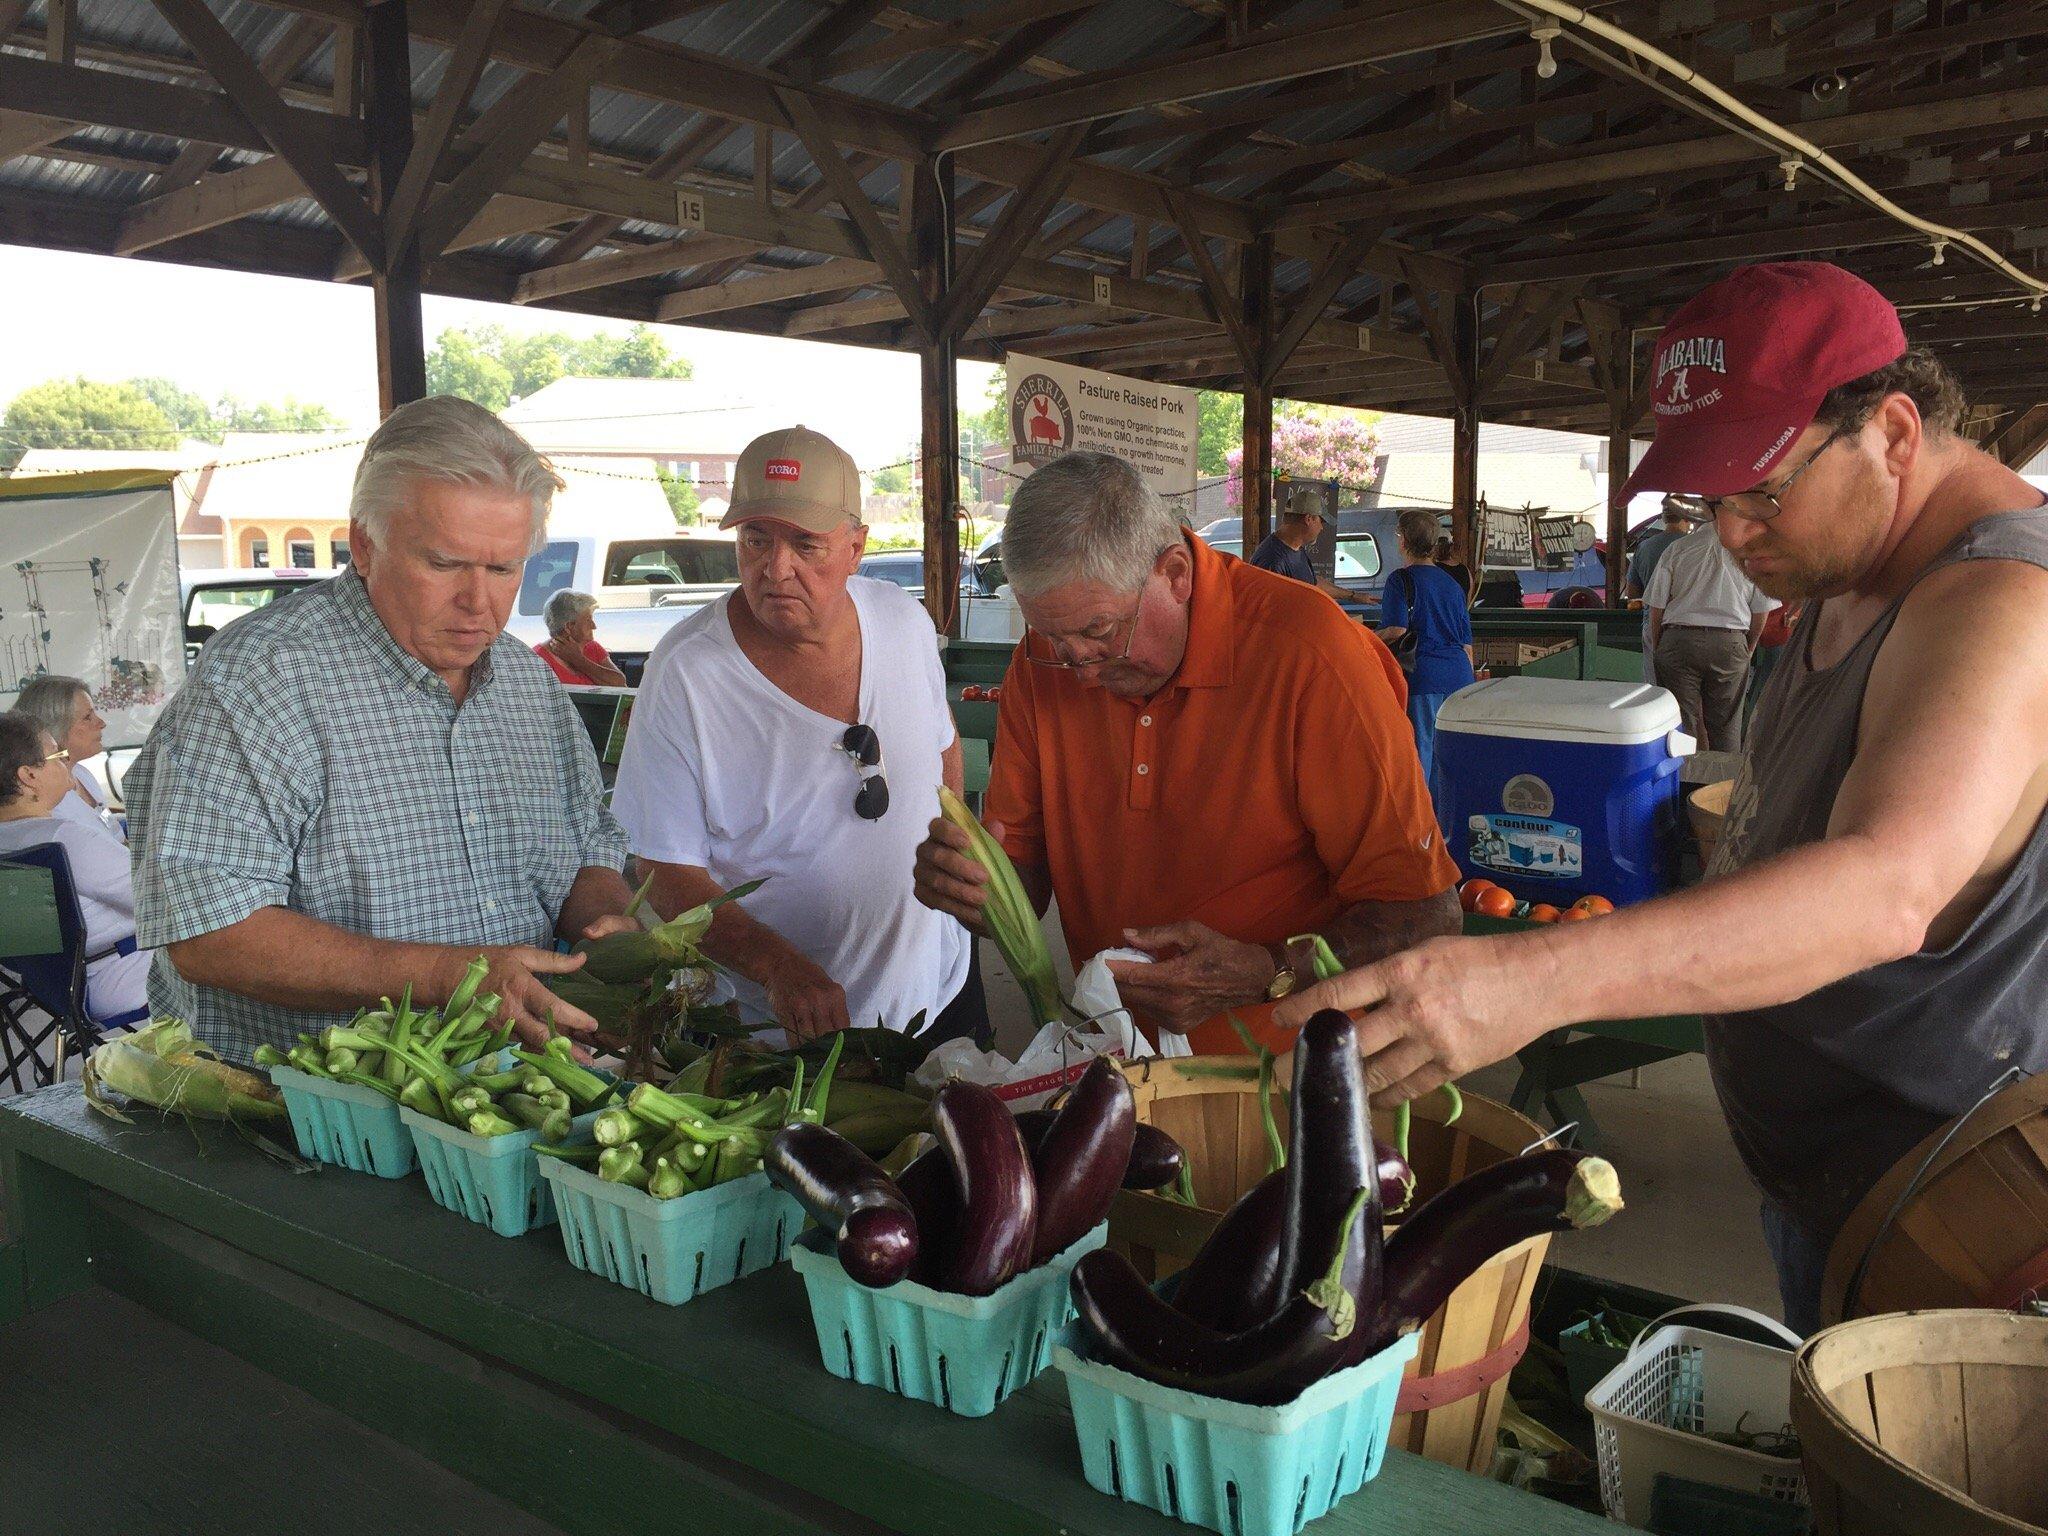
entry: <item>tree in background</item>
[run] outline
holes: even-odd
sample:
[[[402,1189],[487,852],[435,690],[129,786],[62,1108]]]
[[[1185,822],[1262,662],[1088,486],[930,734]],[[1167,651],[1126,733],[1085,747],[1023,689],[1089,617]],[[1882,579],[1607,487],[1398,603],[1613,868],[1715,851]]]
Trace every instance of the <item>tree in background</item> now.
[[[1284,473],[1297,480],[1334,481],[1355,495],[1371,485],[1376,475],[1378,446],[1372,414],[1313,404],[1289,401],[1276,403],[1272,442],[1274,473]],[[1241,510],[1242,443],[1226,453],[1226,504],[1231,511]]]
[[[678,526],[690,526],[697,522],[700,510],[700,495],[694,482],[685,474],[668,470],[657,463],[655,471]]]
[[[134,385],[90,381],[81,376],[67,380],[54,380],[26,389],[14,398],[0,422],[0,463],[11,468],[28,449],[77,448],[157,450],[176,448],[180,433],[165,411]]]
[[[1241,459],[1243,432],[1243,397],[1234,393],[1204,390],[1198,392],[1198,420],[1197,473],[1199,478],[1212,479],[1235,473],[1234,462],[1230,456],[1234,451]]]
[[[131,378],[129,384],[155,404],[164,414],[181,436],[214,440],[214,409],[202,396],[183,388],[166,377]]]
[[[289,397],[280,403],[246,403],[232,395],[224,395],[215,403],[165,377],[140,377],[109,387],[130,389],[157,407],[178,438],[219,443],[226,432],[314,432],[343,430],[347,424],[323,405],[302,403]],[[130,447],[138,444],[81,437],[70,443],[37,446]]]
[[[427,359],[428,393],[458,395],[496,412],[565,376],[688,379],[693,372],[688,359],[673,354],[654,327],[639,324],[623,335],[602,334],[579,338],[562,331],[518,335],[497,324],[443,330]]]
[[[905,494],[911,490],[911,462],[918,456],[915,446],[904,449],[900,461],[878,467],[871,476],[871,487],[874,492],[886,494]]]

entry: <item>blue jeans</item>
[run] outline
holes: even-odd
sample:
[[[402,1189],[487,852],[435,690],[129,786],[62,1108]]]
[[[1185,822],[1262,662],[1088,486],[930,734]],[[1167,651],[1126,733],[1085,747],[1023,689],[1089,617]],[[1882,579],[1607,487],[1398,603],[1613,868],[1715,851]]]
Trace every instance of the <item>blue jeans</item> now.
[[[1448,800],[1448,785],[1435,754],[1436,721],[1439,711],[1450,694],[1421,694],[1410,692],[1407,704],[1407,712],[1414,735],[1425,782],[1431,796],[1439,824],[1447,840],[1450,836],[1446,819]]]
[[[1761,1218],[1765,1239],[1776,1267],[1785,1323],[1793,1332],[1807,1338],[1821,1328],[1821,1293],[1830,1244],[1814,1236],[1792,1216],[1767,1198],[1761,1205]]]

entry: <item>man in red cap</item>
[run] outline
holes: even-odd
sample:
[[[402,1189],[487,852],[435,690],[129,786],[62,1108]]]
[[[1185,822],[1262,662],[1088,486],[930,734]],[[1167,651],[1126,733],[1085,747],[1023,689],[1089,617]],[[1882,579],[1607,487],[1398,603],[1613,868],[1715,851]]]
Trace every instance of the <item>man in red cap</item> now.
[[[1369,1083],[1382,1101],[1401,1101],[1507,1055],[1551,1028],[1610,1016],[1705,1013],[1708,1059],[1738,1148],[1764,1196],[1763,1219],[1790,1325],[1805,1333],[1819,1326],[1823,1269],[1835,1232],[1873,1183],[1934,1128],[1967,1110],[2011,1069],[2048,1070],[2048,603],[2048,513],[2035,489],[1959,435],[1961,393],[1937,359],[1908,347],[1892,305],[1853,274],[1820,262],[1746,267],[1701,293],[1670,321],[1653,354],[1656,442],[1624,489],[1684,492],[1702,498],[1728,551],[1764,592],[1808,607],[1765,692],[1708,882],[1594,922],[1495,938],[1435,940],[1287,1000],[1276,1022],[1298,1023],[1319,1007],[1370,1009],[1360,1030]]]

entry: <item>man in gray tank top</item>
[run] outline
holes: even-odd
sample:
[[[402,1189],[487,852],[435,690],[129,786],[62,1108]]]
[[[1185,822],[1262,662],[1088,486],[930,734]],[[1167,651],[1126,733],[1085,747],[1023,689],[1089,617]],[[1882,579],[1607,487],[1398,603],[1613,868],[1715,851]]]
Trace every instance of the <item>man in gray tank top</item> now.
[[[1667,490],[1701,497],[1727,550],[1766,594],[1808,604],[1788,652],[1765,689],[1709,881],[1599,921],[1494,938],[1435,940],[1288,999],[1275,1022],[1296,1026],[1318,1007],[1372,1008],[1359,1032],[1376,1101],[1398,1102],[1509,1054],[1556,1026],[1611,1017],[1703,1012],[1713,1078],[1741,1156],[1764,1195],[1764,1221],[1790,1326],[1816,1329],[1826,1252],[1846,1216],[1880,1176],[1935,1127],[1967,1110],[2009,1068],[2048,1069],[2048,508],[2028,484],[1961,436],[1962,395],[1935,357],[1907,347],[1895,310],[1866,282],[1823,262],[1744,268],[1696,296],[1667,325],[1653,358],[1657,439],[1623,491]]]

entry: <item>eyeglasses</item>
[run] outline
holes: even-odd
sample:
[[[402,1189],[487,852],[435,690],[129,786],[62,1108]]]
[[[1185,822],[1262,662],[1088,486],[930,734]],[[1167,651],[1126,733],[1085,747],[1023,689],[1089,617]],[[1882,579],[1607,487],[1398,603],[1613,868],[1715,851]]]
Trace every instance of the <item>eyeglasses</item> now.
[[[1782,498],[1809,467],[1837,442],[1855,434],[1853,429],[1844,427],[1836,430],[1788,475],[1775,491],[1752,490],[1724,497],[1700,497],[1696,503],[1708,521],[1716,520],[1724,510],[1746,521],[1765,522],[1773,520],[1783,511]]]
[[[857,723],[844,732],[839,749],[853,757],[861,771],[861,783],[854,802],[855,812],[862,820],[876,821],[885,815],[889,807],[889,792],[883,773],[882,749],[878,734],[870,725]]]
[[[55,751],[44,756],[43,760],[45,763],[52,762],[62,762],[67,763],[71,760],[68,749],[59,748]]]
[[[1098,635],[1085,632],[1068,641],[1055,641],[1038,631],[1027,630],[1026,659],[1036,665],[1049,668],[1075,670],[1113,665],[1127,660],[1133,650],[1138,622],[1141,617],[1146,589],[1141,589],[1138,604],[1129,615],[1111,622],[1108,628]],[[1076,641],[1093,646],[1111,646],[1119,629],[1126,631],[1122,650],[1084,660],[1069,659],[1067,653]],[[1055,653],[1047,657],[1032,654],[1028,644],[1029,639],[1034,637]]]

